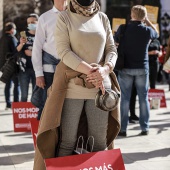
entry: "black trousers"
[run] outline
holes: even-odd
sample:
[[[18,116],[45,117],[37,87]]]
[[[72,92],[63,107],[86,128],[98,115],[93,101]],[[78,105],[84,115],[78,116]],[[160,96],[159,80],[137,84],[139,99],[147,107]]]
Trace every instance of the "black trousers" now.
[[[150,88],[155,89],[157,79],[158,69],[158,61],[156,60],[149,60],[149,74]]]
[[[45,87],[43,90],[43,97],[41,103],[42,101],[42,104],[40,108],[39,108],[37,120],[40,120],[41,115],[47,98],[47,92],[48,88],[52,85],[54,73],[52,73],[44,72],[44,77],[46,86]]]

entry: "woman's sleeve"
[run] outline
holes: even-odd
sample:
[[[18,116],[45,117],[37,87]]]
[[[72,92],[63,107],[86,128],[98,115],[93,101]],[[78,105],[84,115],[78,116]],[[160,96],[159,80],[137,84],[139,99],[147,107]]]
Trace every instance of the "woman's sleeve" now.
[[[69,31],[68,24],[69,24],[66,17],[65,17],[60,13],[57,17],[57,22],[55,35],[56,47],[58,57],[60,58],[63,63],[74,70],[76,70],[78,66],[82,61],[83,60],[79,57],[72,51],[70,42]]]
[[[109,20],[106,16],[106,33],[107,37],[106,38],[105,53],[105,64],[108,63],[110,63],[114,69],[114,67],[117,59],[117,51],[116,46],[114,41],[112,32]]]

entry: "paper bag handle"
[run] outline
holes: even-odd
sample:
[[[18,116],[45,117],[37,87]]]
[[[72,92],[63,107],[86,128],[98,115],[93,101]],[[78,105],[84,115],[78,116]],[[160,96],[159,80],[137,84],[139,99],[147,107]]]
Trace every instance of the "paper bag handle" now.
[[[94,137],[93,136],[89,136],[86,143],[86,149],[87,151],[87,146],[89,142],[90,139],[92,139],[92,143],[90,152],[94,151],[93,150],[94,144]]]
[[[81,138],[82,142],[81,149],[81,153],[82,155],[83,148],[84,140],[83,136],[79,136],[77,142],[76,151],[78,148],[79,141]]]

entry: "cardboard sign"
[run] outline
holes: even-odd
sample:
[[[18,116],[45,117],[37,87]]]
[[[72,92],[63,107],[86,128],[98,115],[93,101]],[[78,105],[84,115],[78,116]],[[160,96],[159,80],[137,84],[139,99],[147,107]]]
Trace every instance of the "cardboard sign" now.
[[[154,99],[160,99],[160,107],[167,107],[166,104],[166,102],[164,90],[160,89],[149,89],[148,95],[149,101],[153,100]]]
[[[12,104],[13,118],[14,128],[14,132],[31,132],[30,122],[31,120],[35,120],[37,118],[37,114],[39,110],[39,109],[34,106],[31,102],[13,102]]]
[[[45,161],[47,170],[125,170],[124,164],[120,150],[121,149],[112,149],[114,150],[110,150],[95,152],[93,152],[85,154],[75,155],[62,157],[47,159]]]
[[[147,10],[147,14],[150,21],[155,24],[156,22],[157,24],[158,12],[158,7],[151,6],[147,5],[145,5],[145,6]]]
[[[112,21],[112,29],[113,33],[115,33],[120,25],[125,24],[126,23],[126,19],[120,18],[113,18]]]
[[[39,123],[39,121],[35,119],[30,121],[31,127],[31,131],[34,145],[34,150],[36,147],[36,141],[38,129]]]

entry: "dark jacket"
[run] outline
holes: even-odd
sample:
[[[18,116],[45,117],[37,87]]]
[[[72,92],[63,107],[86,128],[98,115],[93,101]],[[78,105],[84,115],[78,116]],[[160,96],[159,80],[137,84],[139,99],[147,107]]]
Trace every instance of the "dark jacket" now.
[[[6,33],[1,37],[0,42],[0,70],[5,63],[6,59],[6,55],[9,53],[13,54],[9,56],[12,56],[16,51],[17,42],[18,42],[16,38],[10,34],[8,33]]]
[[[131,21],[127,24],[126,29],[124,34],[123,45],[124,63],[124,68],[131,69],[149,69],[148,54],[148,47],[151,39],[159,38],[158,37],[158,33],[150,27],[149,26],[145,26],[141,21]],[[119,35],[121,30],[122,24],[118,29],[116,34],[115,35],[115,42],[119,43],[118,40]]]

